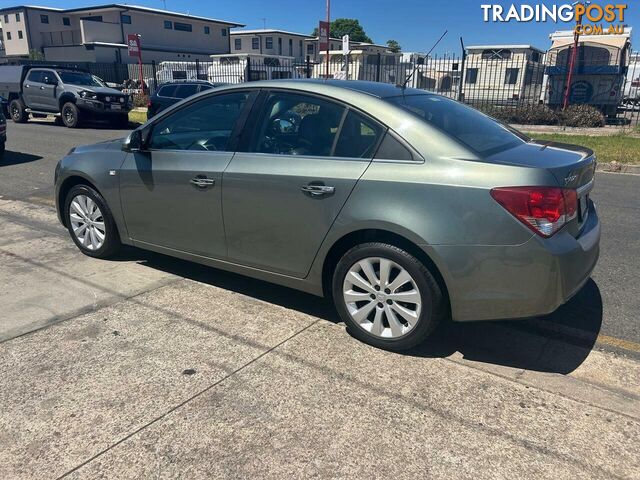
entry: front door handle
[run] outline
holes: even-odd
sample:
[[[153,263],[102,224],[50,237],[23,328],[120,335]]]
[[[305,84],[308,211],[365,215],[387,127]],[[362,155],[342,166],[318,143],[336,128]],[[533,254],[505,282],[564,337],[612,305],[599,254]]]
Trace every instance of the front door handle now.
[[[320,196],[333,194],[335,191],[335,187],[316,184],[306,184],[301,189],[304,193],[308,193],[312,196]]]
[[[189,182],[198,188],[204,189],[215,185],[215,180],[213,179],[207,178],[206,176],[201,176],[199,175],[190,180],[191,181]]]

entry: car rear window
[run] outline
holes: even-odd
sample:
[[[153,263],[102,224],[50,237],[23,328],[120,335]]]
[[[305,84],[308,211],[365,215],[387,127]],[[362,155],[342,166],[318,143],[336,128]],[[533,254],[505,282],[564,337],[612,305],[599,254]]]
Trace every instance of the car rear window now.
[[[182,84],[184,85],[179,85],[174,95],[178,98],[186,98],[191,96],[198,92],[198,84]]]
[[[174,97],[175,92],[177,87],[176,85],[169,85],[162,87],[158,92],[159,97],[160,96],[167,97]]]
[[[425,94],[423,95],[407,95],[387,98],[388,101],[408,111],[454,138],[480,155],[490,155],[513,147],[524,142],[524,138],[519,136],[509,128],[472,108],[442,96]]]

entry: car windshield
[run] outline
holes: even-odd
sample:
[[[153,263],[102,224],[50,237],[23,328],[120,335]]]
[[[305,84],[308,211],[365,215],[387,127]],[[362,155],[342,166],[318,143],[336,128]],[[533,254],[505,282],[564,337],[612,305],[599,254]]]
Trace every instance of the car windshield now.
[[[84,86],[99,87],[103,87],[107,86],[98,78],[88,73],[82,72],[59,71],[58,73],[63,83],[67,84]]]
[[[431,125],[443,131],[465,145],[480,155],[490,155],[516,146],[529,140],[517,132],[470,107],[442,96],[424,94],[422,95],[408,95],[386,98],[390,102],[399,106],[424,120]]]

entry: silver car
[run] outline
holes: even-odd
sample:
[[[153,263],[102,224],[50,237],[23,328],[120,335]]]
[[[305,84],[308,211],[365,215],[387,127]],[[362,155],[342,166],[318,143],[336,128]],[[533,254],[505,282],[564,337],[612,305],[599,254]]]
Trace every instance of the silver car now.
[[[573,296],[587,282],[599,255],[600,225],[589,193],[593,187],[596,161],[593,152],[584,148],[533,141],[469,107],[432,93],[378,83],[347,81],[281,80],[241,84],[199,94],[171,107],[121,140],[76,148],[60,161],[56,173],[56,201],[60,219],[83,254],[106,259],[125,244],[174,256],[331,298],[352,335],[379,348],[405,350],[423,341],[443,318],[461,321],[530,317],[550,313]]]

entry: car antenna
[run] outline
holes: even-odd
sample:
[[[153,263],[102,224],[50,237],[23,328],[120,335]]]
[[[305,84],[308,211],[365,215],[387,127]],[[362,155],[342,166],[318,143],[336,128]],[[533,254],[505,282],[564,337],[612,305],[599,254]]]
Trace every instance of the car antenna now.
[[[398,86],[404,90],[411,79],[412,77],[415,73],[419,65],[416,60],[416,64],[413,69],[409,76],[408,75],[402,85],[396,85]],[[444,32],[435,43],[429,51],[425,56],[426,60],[430,54],[445,36],[448,32],[448,30],[445,30]]]

